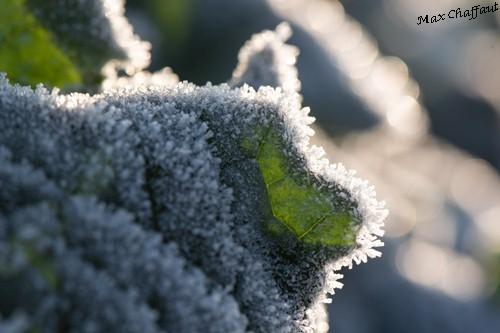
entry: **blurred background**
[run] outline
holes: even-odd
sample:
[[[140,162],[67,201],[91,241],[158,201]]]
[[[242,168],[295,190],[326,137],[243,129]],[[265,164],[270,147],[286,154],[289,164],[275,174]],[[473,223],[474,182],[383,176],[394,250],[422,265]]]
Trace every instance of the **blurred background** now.
[[[317,119],[314,143],[324,147],[331,162],[341,162],[375,185],[380,199],[385,199],[390,212],[385,240],[384,256],[345,273],[345,287],[336,294],[330,307],[330,331],[339,333],[416,332],[500,332],[500,12],[485,14],[474,20],[459,19],[430,24],[417,25],[417,16],[445,12],[460,7],[463,11],[477,4],[490,5],[494,2],[461,0],[237,0],[127,0],[127,15],[138,33],[153,44],[153,71],[169,65],[181,79],[203,84],[207,81],[217,84],[227,81],[235,67],[239,48],[253,34],[265,29],[274,29],[279,22],[288,21],[295,32],[290,42],[301,49],[298,65],[304,101]]]

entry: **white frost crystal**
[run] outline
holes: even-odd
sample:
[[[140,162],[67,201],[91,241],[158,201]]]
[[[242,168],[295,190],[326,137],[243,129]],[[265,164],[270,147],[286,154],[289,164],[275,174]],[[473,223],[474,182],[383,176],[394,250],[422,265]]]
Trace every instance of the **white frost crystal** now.
[[[0,79],[0,284],[0,327],[24,326],[41,332],[64,331],[89,332],[324,332],[327,328],[324,306],[328,294],[339,286],[337,269],[380,255],[374,248],[381,246],[382,226],[386,212],[376,199],[374,189],[340,165],[332,165],[323,157],[322,150],[309,144],[313,119],[301,105],[295,60],[297,50],[283,43],[289,34],[287,26],[281,26],[277,33],[268,31],[254,37],[244,47],[231,84],[197,86],[187,82],[176,83],[172,75],[166,84],[146,74],[126,83],[108,83],[113,88],[96,95],[75,94],[63,95],[39,87],[35,90],[10,84],[4,75]],[[309,187],[329,197],[354,222],[355,242],[333,246],[309,246],[294,238],[278,239],[264,227],[270,218],[268,194],[258,159],[262,144],[270,135],[275,135],[280,143],[275,153],[288,162],[289,178],[306,180]]]

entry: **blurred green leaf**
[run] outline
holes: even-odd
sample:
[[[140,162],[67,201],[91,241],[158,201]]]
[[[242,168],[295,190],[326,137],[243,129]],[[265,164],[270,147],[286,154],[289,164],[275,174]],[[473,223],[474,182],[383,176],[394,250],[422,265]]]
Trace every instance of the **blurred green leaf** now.
[[[35,85],[41,83],[53,86],[62,87],[81,83],[81,75],[76,67],[55,43],[50,33],[42,27],[26,8],[24,0],[0,0],[0,72],[6,72],[11,81],[23,84]]]
[[[148,10],[157,24],[160,28],[165,37],[164,39],[168,42],[170,48],[168,52],[176,52],[176,50],[183,47],[189,35],[192,16],[192,0],[172,0],[168,1],[158,0],[146,1],[146,4]]]

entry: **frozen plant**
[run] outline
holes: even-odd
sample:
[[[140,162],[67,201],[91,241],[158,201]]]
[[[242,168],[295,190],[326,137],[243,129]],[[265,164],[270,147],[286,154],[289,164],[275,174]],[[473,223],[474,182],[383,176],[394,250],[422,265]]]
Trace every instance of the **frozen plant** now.
[[[377,256],[385,211],[373,188],[339,164],[332,165],[323,155],[322,149],[308,144],[313,120],[302,106],[295,62],[298,50],[283,43],[291,31],[287,25],[253,36],[240,53],[240,62],[229,84],[199,86],[181,81],[169,70],[153,74],[141,72],[124,77],[111,69],[100,93],[92,95],[79,93],[65,94],[39,86],[34,89],[11,84],[4,74],[0,78],[0,327],[15,332],[325,332],[328,328],[324,306],[340,283],[339,269]],[[73,25],[57,27],[62,12],[40,4],[36,17],[54,19],[44,26],[68,44],[68,31],[87,42],[91,50],[97,37],[111,38],[112,34],[81,36]],[[80,0],[75,8],[106,9],[109,1]],[[132,37],[125,51],[143,43]],[[103,13],[96,24],[110,24]],[[77,57],[85,59],[85,51]]]

